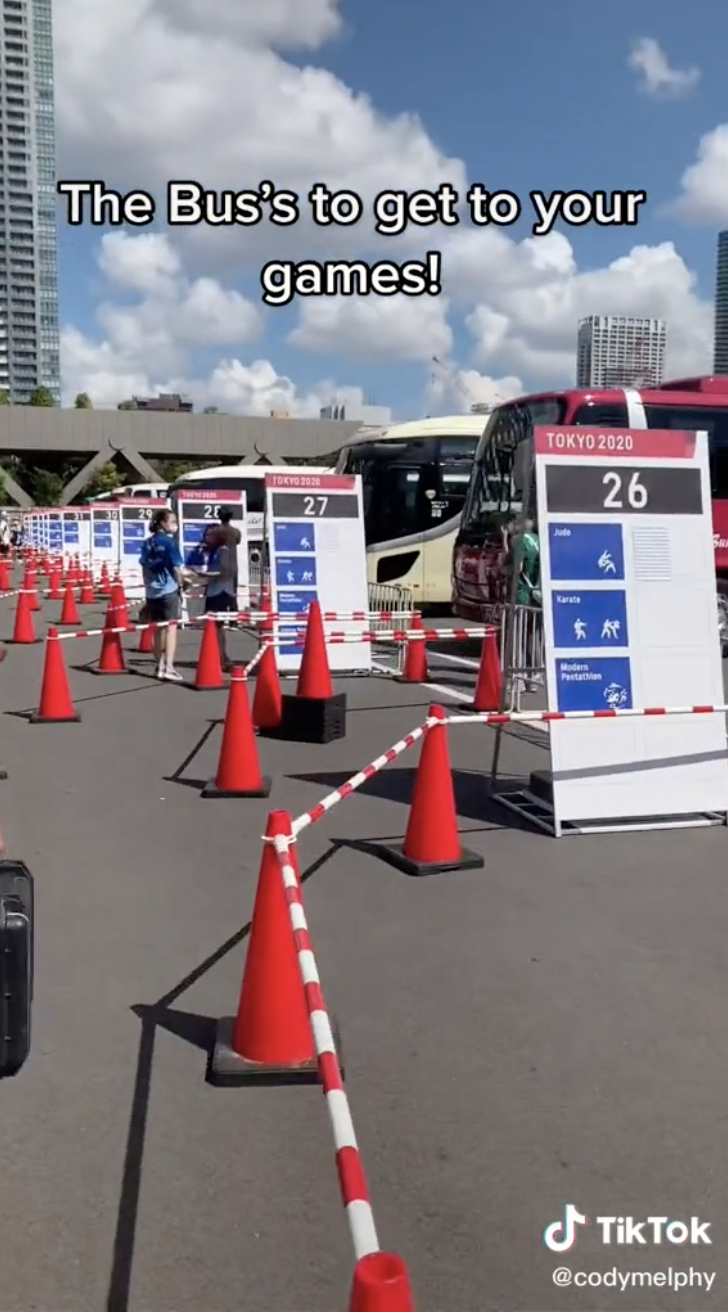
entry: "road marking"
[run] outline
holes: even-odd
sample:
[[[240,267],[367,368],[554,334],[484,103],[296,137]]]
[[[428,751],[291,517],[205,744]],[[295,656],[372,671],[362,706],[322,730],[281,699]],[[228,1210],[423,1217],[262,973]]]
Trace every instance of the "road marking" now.
[[[456,664],[459,664],[477,671],[480,667],[480,662],[472,659],[437,651],[432,653],[433,658],[439,660],[449,661]]]

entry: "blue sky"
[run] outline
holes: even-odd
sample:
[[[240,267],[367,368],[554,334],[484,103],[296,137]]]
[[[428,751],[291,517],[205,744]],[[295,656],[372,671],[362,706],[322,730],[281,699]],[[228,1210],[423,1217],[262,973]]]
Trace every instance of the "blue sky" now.
[[[698,280],[695,288],[675,290],[681,274],[676,264],[664,269],[665,291],[655,270],[646,276],[643,312],[633,298],[623,311],[668,314],[676,368],[710,366],[705,302],[712,297],[716,227],[722,216],[707,200],[693,196],[690,213],[704,222],[689,222],[670,211],[686,169],[695,162],[700,141],[727,120],[724,47],[728,21],[713,0],[694,0],[688,11],[675,0],[613,0],[607,13],[571,0],[548,6],[517,0],[506,5],[400,0],[395,10],[383,0],[345,0],[339,8],[344,27],[333,39],[273,55],[273,82],[287,70],[304,82],[309,68],[329,70],[345,87],[367,96],[384,119],[415,113],[436,152],[465,163],[468,179],[527,196],[529,189],[644,189],[649,197],[638,229],[563,228],[580,273],[602,269],[637,246],[656,247],[671,241]],[[452,339],[444,340],[441,326],[425,330],[419,360],[411,342],[375,360],[361,334],[377,337],[377,321],[352,326],[351,318],[317,333],[318,349],[302,349],[285,340],[298,321],[300,306],[265,312],[254,340],[189,344],[183,365],[136,371],[111,343],[107,363],[123,381],[147,378],[151,385],[206,378],[220,360],[269,361],[276,375],[293,380],[292,407],[311,408],[323,385],[357,388],[403,417],[455,406],[454,393],[428,394],[428,341],[470,385],[481,377],[541,388],[569,382],[564,317],[554,327],[552,351],[542,324],[530,327],[523,306],[530,284],[525,273],[521,290],[491,286],[485,274],[469,303],[460,266],[460,288],[446,315]],[[110,291],[97,265],[98,229],[69,229],[60,221],[62,320],[78,331],[64,352],[69,382],[90,385],[99,373],[99,351],[109,333],[96,322],[98,306]],[[64,42],[57,54],[59,83],[59,168],[90,169],[104,160],[68,109],[81,96]],[[184,248],[184,278],[210,276],[257,302],[255,246],[245,245],[242,259],[230,258],[211,232],[205,249]],[[627,62],[635,41],[647,37],[658,43],[673,70],[698,70],[693,85],[673,96],[648,94],[644,77]],[[240,170],[225,179],[235,189],[255,184],[266,169],[244,120],[226,122],[231,138],[240,136]],[[110,154],[106,180],[121,187],[147,184],[161,189],[166,178],[157,158],[133,177],[134,156]],[[562,272],[548,294],[573,297],[579,312],[619,312],[617,302],[598,304],[601,283],[586,288]],[[280,186],[290,185],[285,122],[271,136],[268,172]],[[477,308],[481,319],[509,339],[497,350],[487,349],[494,334],[482,330],[478,345],[467,322]],[[322,122],[320,150],[311,149],[313,180],[327,180],[327,126]],[[184,137],[159,154],[179,172],[185,168]],[[266,42],[244,35],[245,55],[266,67]],[[133,314],[139,296],[126,292],[119,279],[112,302]],[[400,186],[404,162],[393,149],[385,185]],[[387,242],[387,257],[406,260],[411,253],[397,238]],[[334,0],[297,0],[303,8],[335,10]],[[517,242],[530,235],[526,219],[505,234]],[[316,253],[301,230],[298,259]],[[448,249],[444,244],[444,291],[450,296]],[[357,178],[343,171],[337,170],[339,185],[357,186]],[[245,408],[249,393],[243,388],[237,401],[222,408]],[[409,338],[419,330],[410,306]],[[203,400],[217,395],[206,383]],[[268,403],[262,391],[253,407]],[[494,256],[488,248],[481,268]],[[209,185],[224,185],[220,174]],[[643,275],[635,268],[633,286]]]

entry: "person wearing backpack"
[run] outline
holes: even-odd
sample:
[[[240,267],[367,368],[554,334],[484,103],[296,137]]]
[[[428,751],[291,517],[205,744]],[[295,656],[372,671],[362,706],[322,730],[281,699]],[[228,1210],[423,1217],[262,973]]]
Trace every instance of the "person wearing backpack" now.
[[[184,677],[175,669],[174,662],[177,640],[177,626],[181,610],[181,591],[184,581],[183,562],[175,537],[177,522],[171,510],[164,508],[155,512],[150,525],[150,534],[143,546],[140,559],[143,573],[146,600],[144,610],[145,621],[165,625],[154,630],[154,647],[157,664],[156,674],[159,679],[181,683]]]

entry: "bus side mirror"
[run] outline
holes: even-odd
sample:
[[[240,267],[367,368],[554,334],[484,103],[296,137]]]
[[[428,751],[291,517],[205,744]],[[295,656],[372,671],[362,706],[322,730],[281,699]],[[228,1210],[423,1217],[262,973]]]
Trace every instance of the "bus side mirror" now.
[[[24,863],[3,858],[0,862],[0,1079],[17,1075],[30,1052],[34,965],[34,895],[33,878]]]

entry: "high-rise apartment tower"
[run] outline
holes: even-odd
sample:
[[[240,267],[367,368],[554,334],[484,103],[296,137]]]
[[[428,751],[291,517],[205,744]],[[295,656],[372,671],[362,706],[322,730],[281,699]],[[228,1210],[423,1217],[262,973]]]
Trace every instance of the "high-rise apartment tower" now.
[[[35,388],[44,387],[60,402],[58,279],[52,15],[50,0],[0,0],[2,43],[0,49],[0,390],[7,390],[13,403],[27,402]]]
[[[728,231],[718,233],[715,301],[714,340],[714,354],[713,371],[715,375],[728,375]]]
[[[593,315],[580,321],[578,327],[577,356],[577,386],[600,388],[635,386],[654,386],[663,381],[666,343],[666,322],[652,318]]]

